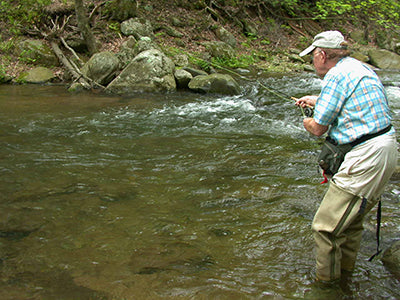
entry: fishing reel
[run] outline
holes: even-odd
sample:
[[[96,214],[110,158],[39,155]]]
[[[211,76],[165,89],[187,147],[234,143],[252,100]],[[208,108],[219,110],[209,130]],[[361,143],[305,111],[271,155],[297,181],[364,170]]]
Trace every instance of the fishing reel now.
[[[307,117],[312,117],[314,113],[314,109],[311,107],[304,107],[303,110],[304,115]]]

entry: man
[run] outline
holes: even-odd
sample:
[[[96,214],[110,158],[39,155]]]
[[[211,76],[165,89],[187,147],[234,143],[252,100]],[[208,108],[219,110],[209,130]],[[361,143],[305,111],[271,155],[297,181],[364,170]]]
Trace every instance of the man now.
[[[312,226],[316,247],[316,276],[319,281],[333,281],[339,279],[342,273],[352,272],[355,266],[356,256],[359,249],[363,227],[362,222],[365,214],[377,204],[386,184],[395,170],[397,162],[397,146],[394,129],[391,125],[391,117],[384,88],[378,77],[369,67],[350,57],[343,35],[337,31],[327,31],[316,35],[311,46],[303,51],[300,56],[311,54],[317,75],[323,79],[320,96],[305,96],[297,100],[296,105],[304,107],[309,105],[314,107],[314,116],[303,120],[304,128],[317,137],[325,133],[339,145],[351,143],[365,135],[368,139],[352,148],[346,155],[337,173],[331,178],[328,189],[313,220]]]

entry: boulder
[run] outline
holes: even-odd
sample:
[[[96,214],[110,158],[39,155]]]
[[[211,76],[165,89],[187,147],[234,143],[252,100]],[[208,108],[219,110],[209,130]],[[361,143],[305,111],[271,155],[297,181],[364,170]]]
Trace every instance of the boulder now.
[[[38,84],[45,83],[49,82],[55,79],[56,77],[53,72],[49,69],[44,67],[36,67],[38,68],[34,68],[23,74],[18,78],[18,81],[22,81],[22,82]]]
[[[110,52],[101,52],[93,55],[86,64],[82,67],[82,72],[85,76],[102,85],[106,85],[112,81],[115,77],[117,72],[119,69],[119,64],[120,62],[116,55]]]
[[[209,75],[202,75],[194,77],[189,83],[188,88],[196,92],[203,93],[213,93],[231,95],[236,95],[240,93],[240,87],[236,81],[229,75],[225,74],[216,73]]]
[[[352,57],[360,61],[366,63],[370,61],[369,57],[361,52],[357,51],[356,51],[352,53],[351,56]]]
[[[142,37],[149,37],[153,38],[154,36],[152,25],[150,21],[140,18],[132,18],[128,20],[121,23],[121,32],[125,35],[127,36],[132,35],[138,40]]]
[[[205,42],[204,45],[208,52],[209,51],[212,57],[228,59],[231,59],[235,57],[235,50],[228,44],[224,42],[220,41],[212,41],[210,42]]]
[[[177,83],[177,87],[183,89],[188,88],[188,85],[192,78],[193,78],[192,74],[187,71],[186,71],[183,69],[177,69],[175,72],[175,78]]]
[[[382,49],[373,49],[368,52],[368,54],[370,58],[370,63],[374,66],[375,66],[381,69],[400,69],[400,56],[395,53]]]
[[[149,37],[141,37],[138,41],[134,47],[134,54],[135,56],[142,52],[149,50],[156,49],[161,51],[160,47]]]
[[[137,42],[135,38],[133,36],[129,36],[127,40],[122,44],[118,53],[116,53],[116,54],[119,59],[120,60],[122,69],[126,67],[134,58],[136,56],[135,53],[134,48]]]
[[[189,65],[189,57],[185,54],[177,54],[172,57],[174,58],[172,58],[176,66],[181,67],[185,67]]]
[[[202,75],[208,75],[208,73],[204,71],[189,67],[185,67],[182,69],[188,72],[194,77]]]
[[[400,241],[395,241],[389,248],[385,250],[382,257],[382,261],[387,268],[400,280]]]
[[[58,66],[59,64],[58,60],[51,48],[46,44],[39,40],[27,39],[21,41],[17,43],[16,48],[16,53],[21,59],[31,63],[43,66],[50,67]]]
[[[176,90],[176,84],[174,76],[175,66],[171,59],[167,57],[164,53],[156,49],[146,51],[142,52],[134,58],[132,62],[122,71],[120,75],[116,78],[107,86],[106,91],[110,93],[121,94],[131,93],[140,91],[145,92],[159,92],[172,91]]]

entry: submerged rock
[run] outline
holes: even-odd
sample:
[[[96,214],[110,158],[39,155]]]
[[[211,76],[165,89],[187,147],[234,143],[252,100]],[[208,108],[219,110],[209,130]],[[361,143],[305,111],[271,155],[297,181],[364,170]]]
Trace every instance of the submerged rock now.
[[[388,249],[387,248],[383,254],[382,261],[387,268],[399,279],[400,279],[400,241],[395,241]]]

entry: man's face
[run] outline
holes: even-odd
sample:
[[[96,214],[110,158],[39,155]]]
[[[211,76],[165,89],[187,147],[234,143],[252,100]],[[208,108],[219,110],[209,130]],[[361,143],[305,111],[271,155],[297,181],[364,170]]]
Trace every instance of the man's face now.
[[[328,70],[325,65],[326,59],[326,53],[322,50],[320,48],[316,48],[312,53],[312,61],[314,66],[316,70],[316,74],[321,78],[323,78],[326,74]]]

